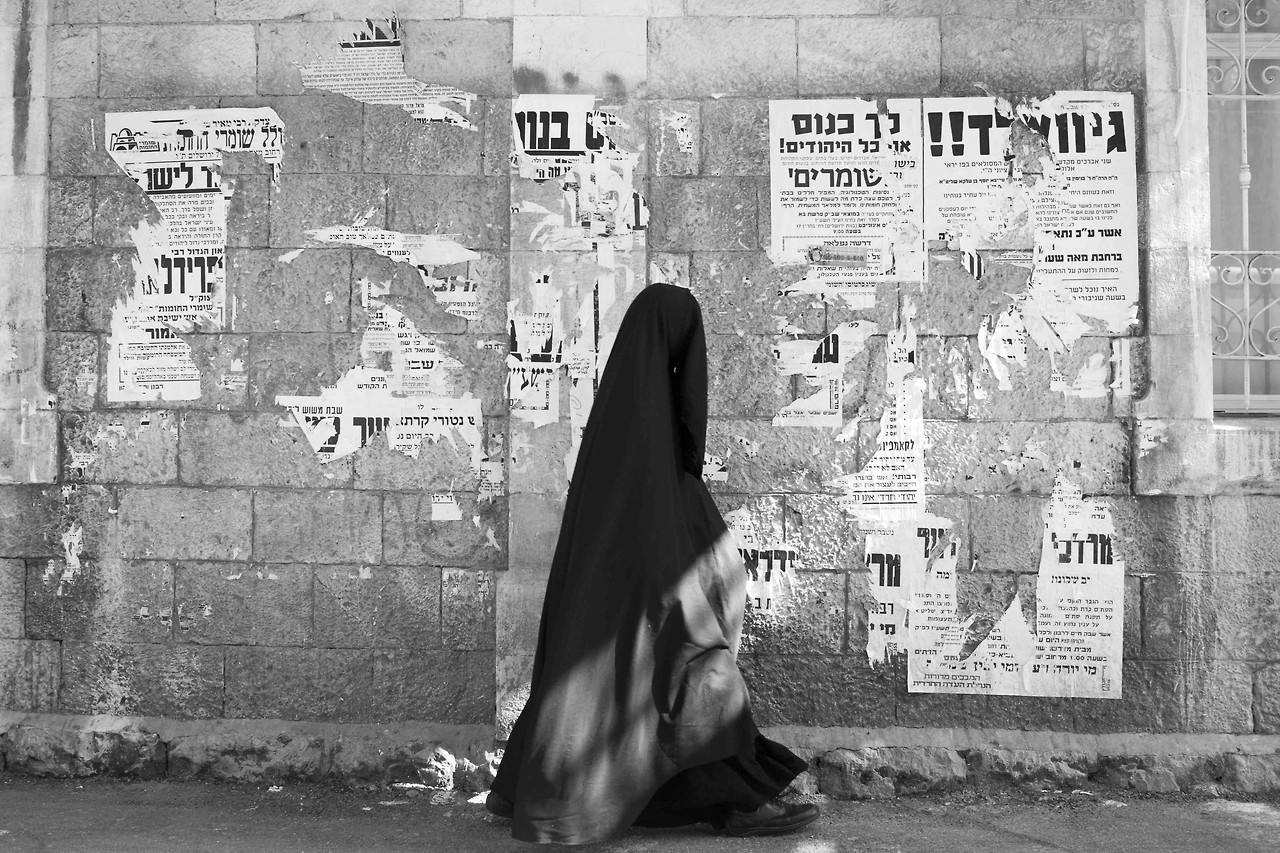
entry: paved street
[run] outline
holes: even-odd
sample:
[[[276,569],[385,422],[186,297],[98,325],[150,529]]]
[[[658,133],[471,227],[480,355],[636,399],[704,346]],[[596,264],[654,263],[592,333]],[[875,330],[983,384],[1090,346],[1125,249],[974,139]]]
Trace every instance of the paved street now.
[[[427,851],[490,853],[532,849],[510,838],[505,821],[493,817],[461,795],[410,790],[360,792],[314,785],[238,786],[189,783],[97,781],[37,781],[0,775],[0,851],[75,851],[149,853],[216,851],[285,851],[292,853]],[[952,794],[874,803],[823,802],[824,817],[807,832],[771,839],[742,840],[717,837],[701,830],[635,831],[613,843],[592,848],[626,853],[663,850],[711,853],[745,850],[797,853],[914,853],[919,850],[1006,853],[1142,851],[1210,851],[1228,853],[1280,850],[1280,803],[1209,800],[1178,797],[1112,799],[1109,793],[1066,792],[1040,795],[1005,792],[984,794],[968,790]]]

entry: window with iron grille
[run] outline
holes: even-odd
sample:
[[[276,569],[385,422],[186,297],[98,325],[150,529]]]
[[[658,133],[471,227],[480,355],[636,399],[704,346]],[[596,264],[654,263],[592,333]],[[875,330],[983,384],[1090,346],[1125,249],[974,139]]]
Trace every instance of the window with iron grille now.
[[[1280,0],[1206,0],[1207,30],[1207,65],[1211,210],[1211,280],[1215,411],[1227,414],[1280,414]]]

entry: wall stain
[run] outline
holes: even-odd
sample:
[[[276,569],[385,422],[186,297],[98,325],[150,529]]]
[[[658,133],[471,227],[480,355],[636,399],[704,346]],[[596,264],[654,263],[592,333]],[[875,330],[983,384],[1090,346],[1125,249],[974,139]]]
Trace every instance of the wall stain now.
[[[14,174],[24,174],[27,160],[26,141],[30,118],[30,105],[32,80],[30,58],[32,35],[31,17],[34,0],[23,0],[15,47],[15,57],[13,90],[14,106],[12,151],[13,151]]]

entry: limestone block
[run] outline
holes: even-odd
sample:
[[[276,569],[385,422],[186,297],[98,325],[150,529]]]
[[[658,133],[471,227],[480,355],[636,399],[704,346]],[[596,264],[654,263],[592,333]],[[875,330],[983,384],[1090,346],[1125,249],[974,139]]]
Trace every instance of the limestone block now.
[[[379,229],[386,225],[385,212],[386,179],[379,175],[325,174],[291,174],[286,171],[282,173],[278,192],[273,190],[270,208],[270,243],[271,247],[294,248],[312,245],[304,232],[309,229],[317,229],[333,226],[351,225],[356,219],[369,215],[364,225]]]
[[[425,489],[474,493],[477,487],[477,478],[472,468],[470,446],[455,435],[455,442],[445,438],[424,441],[418,448],[417,458],[412,458],[401,451],[392,448],[385,436],[379,435],[370,439],[369,445],[357,452],[354,458],[354,488],[371,490],[388,489],[398,490]]]
[[[1262,667],[1254,671],[1253,678],[1254,703],[1253,707],[1254,731],[1261,734],[1280,734],[1280,668],[1272,665]]]
[[[654,176],[691,176],[699,173],[701,154],[701,115],[698,101],[688,100],[659,100],[650,102],[648,150],[652,153],[649,159]]]
[[[502,177],[510,175],[510,164],[509,160],[512,148],[512,102],[510,98],[489,97],[482,100],[476,109],[477,117],[473,121],[482,137],[482,174],[488,177]]]
[[[1180,788],[1172,771],[1164,768],[1157,769],[1133,771],[1130,775],[1130,785],[1133,789],[1142,793],[1180,793]]]
[[[195,334],[186,338],[192,352],[192,361],[200,372],[202,393],[198,399],[189,401],[165,401],[169,408],[245,409],[248,401],[248,383],[245,368],[249,355],[249,337],[226,334]]]
[[[105,97],[213,95],[218,96],[252,94],[256,91],[257,50],[254,28],[248,25],[172,26],[162,27],[103,27],[100,32],[101,52],[100,93]]]
[[[174,482],[177,477],[178,422],[177,415],[166,411],[133,411],[126,412],[93,412],[64,414],[60,420],[63,446],[63,478],[69,482],[132,483],[160,484]]]
[[[964,419],[970,415],[970,409],[978,403],[971,399],[970,387],[978,382],[978,373],[971,369],[971,348],[969,338],[922,336],[917,338],[920,373],[925,382],[924,395],[924,417],[932,419]]]
[[[444,648],[478,650],[493,649],[495,642],[495,603],[497,574],[492,571],[480,571],[468,569],[443,569],[441,579],[441,619]]]
[[[165,561],[130,561],[108,558],[81,562],[78,567],[62,559],[27,562],[26,597],[19,600],[26,610],[25,628],[27,636],[36,639],[98,641],[125,643],[165,642],[173,636],[174,587],[173,566]]]
[[[1182,495],[1210,494],[1217,490],[1220,482],[1216,456],[1218,439],[1213,421],[1207,420],[1166,420],[1145,418],[1140,414],[1136,426],[1136,436],[1139,446],[1133,474],[1134,491],[1141,495],[1173,494]],[[1149,438],[1152,446],[1142,446]]]
[[[345,490],[315,491],[303,492],[256,492],[254,503],[254,532],[253,555],[256,560],[275,562],[379,562],[382,554],[381,529],[382,503],[379,495]]]
[[[837,443],[830,428],[804,427],[773,427],[769,421],[712,418],[708,426],[707,452],[726,459],[729,469],[728,482],[708,484],[713,492],[749,493],[790,492],[826,492],[824,484],[845,473],[858,470],[857,450],[853,442]]]
[[[472,493],[454,492],[463,519],[456,521],[434,520],[432,516],[432,494],[425,491],[405,492],[388,492],[385,497],[383,539],[385,560],[390,563],[500,569],[506,566],[507,530],[508,524],[506,498],[481,501]],[[497,547],[489,541],[490,532]]]
[[[950,789],[965,783],[969,777],[965,761],[956,751],[940,747],[882,747],[855,750],[839,749],[823,754],[818,760],[819,787],[822,792],[837,799],[872,799]]]
[[[709,416],[721,418],[752,418],[771,417],[794,397],[791,378],[777,371],[773,337],[759,335],[745,336],[712,334],[707,336]]]
[[[1075,728],[1075,707],[1081,700],[1063,697],[981,696],[966,697],[966,709],[973,719],[985,728],[1071,730]],[[1113,700],[1092,700],[1100,702]]]
[[[799,85],[801,96],[842,95],[885,92],[932,93],[938,89],[941,63],[941,37],[937,17],[891,19],[836,19],[824,18],[802,19],[798,22],[799,66]]]
[[[495,18],[512,17],[515,0],[463,0],[462,13],[464,17],[473,18]]]
[[[1110,498],[1108,504],[1116,530],[1114,545],[1115,554],[1125,560],[1128,573],[1138,573],[1181,571],[1193,572],[1207,570],[1212,564],[1212,503],[1206,498],[1169,497]]]
[[[818,296],[806,294],[778,297],[779,290],[803,277],[804,267],[777,267],[765,253],[758,252],[697,252],[693,256],[690,274],[690,288],[701,305],[706,330],[710,333],[729,334],[769,334],[777,331],[775,316],[784,318],[793,325],[815,335],[824,332],[824,305]]]
[[[221,106],[272,107],[280,117],[285,129],[281,168],[283,173],[294,174],[316,173],[327,174],[362,171],[362,124],[365,107],[359,102],[343,96],[321,90],[311,90],[315,93],[288,97],[255,97],[241,99],[224,99]],[[256,155],[234,157],[236,165],[263,174],[269,174],[269,167]],[[224,159],[231,160],[231,155],[224,155]]]
[[[133,252],[78,248],[74,249],[50,249],[46,255],[45,314],[49,329],[53,331],[109,331],[114,307],[132,292],[134,279],[130,257]]]
[[[1273,496],[1247,496],[1223,495],[1212,498],[1214,539],[1214,565],[1219,571],[1238,572],[1257,572],[1275,569],[1275,533],[1280,527],[1280,498]]]
[[[865,654],[845,656],[791,655],[742,655],[738,660],[751,693],[753,714],[758,725],[864,726],[868,728],[891,724],[894,717],[894,692],[890,674],[886,668],[869,668]]]
[[[24,606],[27,568],[23,561],[14,559],[0,559],[0,639],[21,639],[24,635]]]
[[[458,0],[371,0],[355,8],[343,0],[218,0],[216,14],[218,20],[239,21],[273,20],[295,18],[361,21],[365,16],[384,17],[394,13],[405,19],[453,17],[458,14]]]
[[[1228,753],[1224,755],[1226,772],[1223,783],[1228,790],[1250,794],[1273,792],[1280,789],[1280,762],[1275,755],[1243,755]]]
[[[974,339],[969,339],[969,360],[977,368],[971,374],[973,389],[969,409],[970,417],[979,420],[1038,420],[1043,419],[1108,420],[1112,413],[1112,397],[1110,385],[1114,378],[1111,364],[1111,339],[1106,337],[1082,337],[1075,342],[1070,351],[1053,355],[1033,345],[1029,344],[1025,366],[1005,363],[1009,369],[1011,390],[1001,390],[994,375],[990,372]],[[1069,387],[1080,381],[1084,389],[1095,396],[1082,397],[1052,389],[1051,382],[1055,368]],[[1100,381],[1093,378],[1093,370],[1099,366],[1102,370]]]
[[[59,642],[15,639],[0,641],[0,706],[10,710],[52,714],[59,706],[59,687],[62,675],[62,664]]]
[[[208,645],[233,644],[279,646],[284,645],[305,646],[311,643],[311,612],[304,605],[311,593],[311,569],[308,565],[275,563],[267,565],[183,562],[178,564],[175,574],[177,637],[181,641]]]
[[[160,214],[135,181],[125,175],[110,175],[94,179],[94,214],[93,241],[96,246],[129,249],[136,256],[136,243],[131,232],[137,228],[142,220],[155,224],[161,222]]]
[[[507,571],[497,576],[495,598],[495,644],[499,660],[511,657],[525,655],[532,656],[535,651],[547,582],[547,570],[520,569]],[[504,672],[500,665],[499,676]]]
[[[1019,0],[883,0],[881,15],[886,16],[930,16],[963,15],[996,18],[1012,18],[1017,15]]]
[[[1026,15],[1030,17],[1061,18],[1116,18],[1121,19],[1134,17],[1136,4],[1131,0],[1025,0],[1024,7]]]
[[[1188,687],[1176,663],[1156,661],[1126,660],[1123,669],[1122,696],[1118,699],[1070,699],[1070,712],[1074,718],[1074,729],[1080,732],[1097,733],[1141,731],[1148,732],[1173,732],[1185,730],[1184,709]]]
[[[663,98],[703,97],[712,94],[770,97],[794,96],[796,92],[796,32],[794,21],[778,18],[770,19],[692,17],[688,18],[654,20],[650,26],[648,42],[649,90],[653,96]]]
[[[767,176],[769,172],[769,101],[757,98],[723,98],[703,101],[701,105],[701,174],[711,176]]]
[[[899,726],[916,727],[980,727],[988,725],[978,713],[985,708],[985,697],[956,694],[924,693],[908,692],[904,661],[899,660],[894,662],[892,671],[896,673],[893,687],[895,695],[894,719]],[[865,627],[861,647],[865,651]],[[851,645],[851,652],[856,650]]]
[[[242,485],[326,488],[350,483],[352,475],[352,460],[348,457],[323,464],[289,414],[191,411],[183,414],[180,421],[181,449],[179,457],[183,482],[193,485],[216,486]]]
[[[127,558],[193,559],[237,560],[248,558],[250,539],[250,494],[247,490],[170,487],[130,486],[119,490],[120,555]]]
[[[76,177],[54,178],[48,180],[48,203],[47,238],[50,247],[86,245],[92,243],[92,229],[93,215],[92,200],[94,185],[92,180],[77,176]]]
[[[759,244],[756,219],[757,211],[756,183],[753,179],[735,178],[655,178],[650,181],[650,237],[653,248],[662,251],[724,251],[754,250]]]
[[[82,731],[45,728],[29,725],[17,725],[0,737],[0,749],[3,753],[8,772],[32,776],[62,778],[101,775],[154,779],[164,776],[166,756],[165,745],[156,733],[136,730],[131,727],[109,731]]]
[[[168,778],[181,781],[201,780],[243,783],[301,781],[319,781],[325,766],[326,753],[325,740],[320,737],[296,737],[283,733],[276,735],[211,732],[177,736],[169,743],[168,760]]]
[[[382,719],[407,720],[460,723],[490,723],[494,718],[494,659],[491,651],[426,651],[402,649],[387,649],[374,652],[374,712]]]
[[[404,176],[387,179],[387,220],[389,229],[410,233],[435,233],[457,235],[458,242],[473,250],[506,248],[508,239],[509,181],[498,178]]]
[[[226,672],[226,716],[234,718],[362,722],[371,718],[370,693],[372,685],[372,652],[366,650],[298,648],[259,646],[233,646],[227,649]]]
[[[215,0],[177,0],[173,3],[166,0],[88,0],[59,0],[59,18],[68,23],[129,23],[142,24],[208,20],[213,17]]]
[[[451,86],[484,96],[509,97],[513,94],[512,69],[512,22],[507,20],[407,20],[404,25],[405,69],[409,76],[431,84]],[[421,16],[425,18],[453,17],[441,14]]]
[[[1252,673],[1249,664],[1220,660],[1194,661],[1183,665],[1182,675],[1187,684],[1186,730],[1193,732],[1249,733],[1254,731],[1252,712]],[[1272,628],[1271,649],[1275,647],[1274,632]]]
[[[1146,71],[1142,23],[1098,22],[1091,18],[1085,25],[1085,83],[1088,90],[1131,91],[1142,91],[1145,87]],[[1081,4],[1070,4],[1074,10]]]
[[[774,611],[767,615],[754,607],[754,600],[750,600],[743,629],[742,652],[749,654],[838,654],[844,652],[846,601],[846,574],[838,572],[788,572],[780,590],[775,588]]]
[[[841,508],[833,496],[812,494],[788,494],[783,497],[785,504],[782,520],[784,527],[784,541],[799,550],[798,571],[835,571],[858,572],[864,569],[864,541],[855,519]]]
[[[82,26],[53,26],[48,29],[48,75],[49,83],[48,94],[50,98],[96,97],[98,93],[98,71],[99,67],[98,28]]]
[[[1162,172],[1150,169],[1139,179],[1138,196],[1146,195],[1148,208],[1152,213],[1148,220],[1146,245],[1150,251],[1184,247],[1194,252],[1201,252],[1209,247],[1209,209],[1210,191],[1208,173],[1196,171],[1188,164],[1179,162],[1177,167]]]
[[[248,388],[253,407],[286,414],[274,401],[278,395],[317,395],[325,387],[333,384],[359,362],[359,340],[350,334],[310,334],[289,332],[285,333],[256,335],[248,367]]]
[[[115,553],[117,546],[113,494],[101,485],[71,485],[65,487],[13,486],[0,489],[0,557],[32,558],[62,556],[71,548],[79,548],[79,556],[88,560]]]
[[[825,753],[818,758],[817,765],[818,788],[824,794],[838,800],[860,800],[892,798],[895,794],[893,779],[878,772],[879,758],[876,749],[838,749]]]
[[[223,711],[223,649],[216,647],[187,645],[87,643],[68,641],[63,643],[62,665],[65,674],[59,710],[64,713],[163,716],[181,718],[207,718],[221,716]]]
[[[1016,784],[1028,784],[1067,789],[1079,788],[1088,781],[1088,774],[1096,763],[1083,756],[1057,755],[1029,750],[989,747],[971,751],[967,759],[968,770],[976,777],[1011,781]]]
[[[1025,269],[1004,263],[988,262],[981,281],[975,280],[960,262],[960,254],[935,241],[929,252],[928,263],[928,286],[908,293],[919,308],[915,323],[918,334],[975,336],[986,315],[997,315],[1008,309],[1011,302],[1010,294],[1019,294],[1026,289],[1028,274]]]
[[[381,298],[387,305],[404,314],[420,333],[469,334],[464,348],[474,352],[478,346],[473,336],[483,334],[504,344],[507,319],[507,259],[503,253],[483,252],[478,259],[454,266],[437,268],[437,276],[460,275],[474,281],[478,288],[478,317],[471,321],[447,312],[444,307],[426,287],[422,276],[417,269],[365,251],[358,251],[353,254],[352,278],[357,284],[352,293],[354,328],[363,329],[368,314],[359,305],[360,296],[358,283],[363,279],[390,286],[390,291]],[[497,356],[501,362],[506,353]],[[507,408],[504,398],[502,408]]]
[[[105,103],[88,99],[70,99],[58,98],[49,101],[49,130],[50,134],[49,171],[51,175],[77,176],[120,175],[120,170],[108,153],[99,131],[95,136],[94,127],[102,127],[103,111],[114,111],[116,107],[127,108],[124,102]],[[145,109],[138,106],[133,109]]]
[[[982,83],[994,93],[1005,95],[1017,93],[1045,95],[1057,90],[1079,89],[1083,87],[1082,24],[1078,21],[1044,19],[1016,21],[978,18],[946,17],[941,20],[941,87],[944,92],[972,96],[975,84]]]
[[[968,423],[952,421],[926,421],[926,473],[939,493],[976,494],[1014,492],[1049,494],[1058,468],[1064,469],[1073,483],[1081,487],[1085,494],[1109,494],[1128,490],[1128,441],[1122,424],[1089,421]]]
[[[222,180],[224,191],[230,190],[232,194],[227,216],[227,246],[232,247],[256,248],[268,246],[270,197],[276,189],[267,176],[241,173],[227,173]],[[249,155],[234,155],[224,158],[224,161],[249,160]],[[260,160],[254,157],[255,164],[261,164]]]
[[[1148,353],[1150,376],[1150,389],[1144,398],[1135,402],[1137,417],[1145,419],[1206,419],[1212,417],[1212,360],[1210,339],[1204,335],[1173,335],[1153,334],[1148,336]]]
[[[96,403],[97,391],[99,383],[97,370],[98,344],[96,335],[80,333],[55,333],[48,334],[46,339],[45,362],[45,385],[57,398],[59,408],[64,411],[74,411],[92,408]]]
[[[393,174],[392,182],[404,175],[480,175],[483,147],[482,133],[439,122],[423,123],[398,106],[368,106],[364,107],[363,130],[363,161],[365,170]]]
[[[818,16],[875,15],[879,10],[877,0],[796,0],[785,7],[785,14],[797,16]],[[686,15],[740,15],[745,17],[778,15],[781,10],[768,0],[686,0]]]

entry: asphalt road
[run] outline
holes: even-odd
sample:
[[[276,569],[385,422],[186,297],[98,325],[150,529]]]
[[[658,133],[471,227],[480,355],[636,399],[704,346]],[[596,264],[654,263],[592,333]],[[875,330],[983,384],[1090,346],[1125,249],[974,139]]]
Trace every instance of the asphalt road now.
[[[148,853],[227,851],[331,853],[430,851],[446,853],[500,853],[533,849],[510,838],[506,821],[488,815],[481,804],[468,802],[464,795],[410,789],[359,791],[313,785],[260,786],[102,780],[32,780],[0,774],[0,851],[74,851]],[[1215,853],[1280,852],[1280,801],[1247,802],[1183,797],[1117,798],[1102,791],[1042,793],[964,791],[946,795],[857,803],[822,801],[823,817],[807,830],[789,836],[748,840],[719,837],[703,829],[635,830],[613,842],[584,849],[633,853],[641,851],[835,853],[943,851],[986,853],[1211,851]]]

